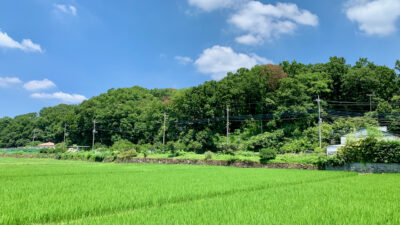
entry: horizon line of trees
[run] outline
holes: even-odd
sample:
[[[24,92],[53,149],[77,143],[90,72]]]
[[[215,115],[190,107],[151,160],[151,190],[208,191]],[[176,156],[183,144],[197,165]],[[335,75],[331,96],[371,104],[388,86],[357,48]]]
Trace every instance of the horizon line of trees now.
[[[316,125],[318,121],[315,99],[319,96],[324,100],[323,108],[328,111],[368,112],[370,106],[366,104],[347,104],[347,102],[366,103],[370,101],[369,95],[373,93],[374,109],[375,117],[382,119],[382,115],[387,115],[383,119],[390,122],[392,131],[399,131],[398,116],[392,116],[400,112],[400,63],[398,59],[394,70],[386,66],[381,66],[362,58],[353,65],[346,64],[346,60],[341,57],[331,57],[328,63],[306,64],[285,61],[277,65],[257,65],[250,69],[241,68],[235,73],[230,73],[220,81],[207,81],[200,85],[184,89],[148,89],[137,86],[127,88],[111,89],[78,105],[68,105],[62,104],[52,107],[43,108],[39,113],[29,113],[12,118],[6,117],[0,119],[0,148],[24,146],[30,143],[35,132],[37,141],[63,143],[65,126],[67,123],[67,144],[92,145],[93,120],[97,122],[96,142],[109,146],[119,140],[127,140],[136,144],[157,143],[162,142],[164,113],[168,115],[166,130],[166,139],[170,141],[180,141],[186,144],[196,142],[204,149],[210,150],[215,149],[217,136],[223,136],[226,131],[226,120],[213,118],[226,118],[226,106],[230,107],[231,122],[230,132],[242,131],[255,126],[251,117],[240,117],[250,115],[259,120],[258,132],[274,132],[281,129],[285,137],[293,138],[300,137],[305,130]],[[327,117],[326,122],[334,123],[335,117]]]

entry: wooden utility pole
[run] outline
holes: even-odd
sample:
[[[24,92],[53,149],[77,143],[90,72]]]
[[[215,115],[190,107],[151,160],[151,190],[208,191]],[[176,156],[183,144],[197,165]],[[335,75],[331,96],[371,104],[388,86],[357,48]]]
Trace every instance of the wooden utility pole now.
[[[66,141],[66,136],[67,128],[68,124],[66,123],[65,122],[64,131],[64,141],[63,141],[65,145]]]
[[[227,149],[229,145],[229,126],[230,124],[229,119],[229,115],[230,109],[228,105],[226,110],[227,116],[226,129],[227,145]]]
[[[95,139],[95,134],[97,133],[96,128],[96,120],[93,120],[93,129],[92,134],[93,132],[92,141],[92,151],[94,149]]]
[[[318,102],[318,106],[319,122],[319,147],[322,148],[322,132],[321,127],[322,123],[321,112],[321,104],[320,104],[322,100],[321,100],[319,95],[318,94],[318,99],[316,101]]]
[[[375,97],[375,94],[367,94],[368,98],[369,96],[370,104],[370,112],[372,112],[372,97]]]
[[[34,143],[36,136],[37,138],[36,133],[36,128],[34,128],[33,132],[33,136],[32,143],[33,145],[33,141]]]
[[[166,135],[165,137],[166,131],[166,121],[167,115],[168,114],[164,113],[164,117],[163,130],[163,145],[165,145],[165,143]]]

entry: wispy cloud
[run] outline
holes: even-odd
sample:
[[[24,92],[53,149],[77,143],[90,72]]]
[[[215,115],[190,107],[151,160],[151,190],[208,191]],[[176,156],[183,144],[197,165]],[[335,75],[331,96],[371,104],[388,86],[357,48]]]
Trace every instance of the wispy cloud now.
[[[384,36],[389,35],[393,33],[397,30],[396,23],[400,17],[400,0],[349,0],[345,5],[345,9],[348,19],[354,22],[358,23],[359,29],[364,32],[368,35],[375,35]]]
[[[28,82],[23,85],[24,89],[28,90],[29,91],[34,91],[43,90],[55,87],[57,86],[51,81],[47,79],[43,79],[45,80],[33,80]]]
[[[252,67],[257,64],[269,64],[273,62],[255,54],[250,54],[250,55],[242,53],[236,53],[231,47],[217,46],[212,47],[204,50],[198,59],[194,63],[198,70],[202,73],[211,75],[212,79],[219,80],[226,76],[228,72],[234,72],[238,69],[244,67],[248,68]]]
[[[62,103],[73,104],[78,104],[87,99],[85,96],[77,94],[70,94],[62,92],[57,92],[53,93],[35,93],[31,94],[32,99],[33,98],[42,99],[54,99],[58,100]]]
[[[41,46],[38,44],[33,43],[30,39],[24,39],[20,42],[16,41],[7,34],[8,33],[2,32],[0,30],[0,47],[4,48],[15,49],[19,49],[26,52],[43,52]]]
[[[276,5],[268,4],[264,4],[258,1],[250,1],[242,8],[233,14],[227,21],[240,30],[247,33],[236,38],[237,43],[250,45],[261,44],[266,40],[277,38],[284,34],[293,34],[300,25],[315,26],[319,25],[318,17],[307,10],[299,9],[296,4],[288,3],[277,3]]]
[[[8,87],[9,85],[21,83],[22,82],[19,78],[15,77],[0,77],[0,87]]]
[[[174,56],[175,60],[179,61],[177,62],[183,65],[186,65],[194,61],[189,57],[175,56],[175,58]]]
[[[189,5],[194,6],[201,9],[201,10],[208,11],[208,12],[211,11],[222,8],[229,8],[237,6],[238,6],[242,3],[250,1],[248,0],[188,0]]]
[[[58,4],[54,4],[53,6],[56,12],[64,13],[65,14],[69,14],[75,16],[77,15],[77,10],[75,6],[71,5]]]

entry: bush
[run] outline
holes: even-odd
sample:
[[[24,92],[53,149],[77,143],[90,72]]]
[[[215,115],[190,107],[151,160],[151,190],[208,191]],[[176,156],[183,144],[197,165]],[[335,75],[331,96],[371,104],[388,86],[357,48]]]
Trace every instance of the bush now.
[[[186,151],[187,149],[185,144],[179,141],[178,142],[174,142],[174,150],[181,151]]]
[[[153,145],[154,151],[154,153],[158,154],[162,154],[166,152],[167,150],[167,146],[162,144],[163,143],[158,142]]]
[[[171,157],[176,157],[183,156],[187,153],[186,152],[179,150],[178,151],[170,152],[172,153],[168,156]]]
[[[42,142],[38,141],[33,141],[35,142],[30,142],[26,145],[24,146],[28,148],[31,147],[36,147],[40,144],[42,144]]]
[[[328,166],[340,166],[344,164],[344,161],[335,155],[329,156],[324,155],[320,155],[316,164],[317,165],[319,169],[325,169],[327,165]]]
[[[281,147],[283,138],[284,136],[283,130],[277,130],[276,132],[270,133],[267,132],[256,136],[252,136],[247,142],[247,150],[249,151],[253,151],[257,152],[264,148],[273,148],[278,149]]]
[[[201,152],[201,151],[203,147],[203,146],[200,142],[196,141],[190,141],[187,146],[188,150],[197,153]]]
[[[236,144],[232,143],[227,144],[227,143],[223,142],[225,143],[219,143],[217,146],[218,151],[222,152],[222,153],[230,155],[234,155],[237,150],[238,150],[238,146]]]
[[[250,157],[254,156],[254,152],[246,151],[239,151],[235,152],[235,155],[239,156]]]
[[[128,160],[137,156],[139,154],[134,150],[129,150],[127,151],[126,151],[118,155],[118,159],[123,160]]]
[[[234,156],[230,156],[228,160],[227,161],[228,164],[230,165],[236,162],[240,161],[240,159],[238,157]]]
[[[129,141],[127,140],[118,140],[120,141],[116,141],[111,148],[114,151],[118,151],[122,152],[130,150],[134,150],[135,145]]]
[[[101,151],[106,151],[107,150],[107,146],[101,143],[95,143],[94,147],[93,148],[94,150]]]
[[[100,152],[95,152],[92,156],[92,160],[96,162],[102,162],[105,158],[106,157],[104,153]]]
[[[338,158],[343,161],[347,163],[359,162],[366,163],[400,163],[400,142],[394,141],[379,141],[373,137],[368,137],[368,138],[349,143],[338,151]]]
[[[276,158],[277,152],[275,149],[271,148],[264,148],[260,150],[260,162],[264,164],[271,160],[272,160]]]
[[[214,153],[210,151],[206,151],[208,152],[205,152],[204,156],[206,161],[209,160],[211,160],[213,158],[214,154]]]
[[[56,144],[55,147],[54,152],[57,153],[65,153],[67,151],[67,147],[65,143],[58,143],[60,144]]]

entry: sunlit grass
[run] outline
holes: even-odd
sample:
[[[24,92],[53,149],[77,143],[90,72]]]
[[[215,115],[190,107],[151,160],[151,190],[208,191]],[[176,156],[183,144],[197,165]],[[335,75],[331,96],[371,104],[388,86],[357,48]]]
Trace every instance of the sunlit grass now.
[[[281,170],[277,169],[243,169],[227,167],[176,165],[92,163],[75,161],[59,161],[55,160],[0,158],[0,224],[40,224],[45,223],[94,224],[383,224],[395,224],[399,222],[400,196],[400,175],[359,175],[355,173],[320,171]]]

